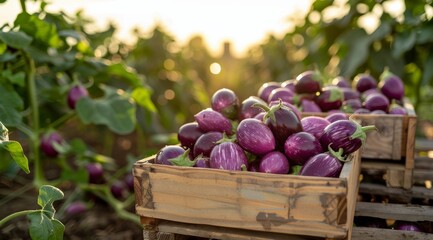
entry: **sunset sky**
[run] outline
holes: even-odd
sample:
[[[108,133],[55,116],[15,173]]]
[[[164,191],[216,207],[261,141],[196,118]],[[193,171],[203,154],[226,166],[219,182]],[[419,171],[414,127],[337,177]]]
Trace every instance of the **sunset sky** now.
[[[109,21],[114,22],[119,28],[118,36],[122,41],[133,42],[130,36],[131,29],[137,27],[144,31],[152,29],[158,22],[182,44],[194,34],[201,34],[213,53],[218,53],[221,49],[223,41],[231,41],[234,54],[241,56],[248,47],[261,41],[271,32],[278,36],[287,31],[292,26],[288,18],[291,14],[305,14],[312,0],[269,0],[265,1],[253,0],[221,0],[217,1],[185,0],[181,1],[169,0],[148,1],[128,0],[52,0],[47,10],[52,11],[62,10],[71,14],[83,8],[85,15],[92,18],[95,22],[95,27],[100,28],[106,27]],[[4,4],[0,4],[1,25],[7,22],[11,23],[20,11],[19,0],[9,0]],[[29,10],[34,9],[30,5]]]

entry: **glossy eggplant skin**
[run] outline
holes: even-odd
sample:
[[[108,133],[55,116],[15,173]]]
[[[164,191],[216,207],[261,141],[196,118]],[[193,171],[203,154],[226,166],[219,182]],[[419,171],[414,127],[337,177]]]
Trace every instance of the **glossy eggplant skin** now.
[[[223,138],[223,134],[220,132],[213,131],[205,133],[198,138],[193,148],[193,154],[194,158],[199,156],[201,154],[205,157],[209,157],[213,147],[217,145],[217,142]]]
[[[223,88],[218,90],[212,95],[211,102],[212,109],[223,114],[226,117],[230,119],[236,119],[238,115],[239,105],[239,100],[237,96],[233,90],[225,88]]]
[[[330,123],[328,120],[322,117],[316,116],[308,116],[301,119],[301,123],[303,128],[303,131],[311,134],[318,139],[320,139],[320,138],[323,133],[323,131]]]
[[[315,94],[318,92],[321,92],[323,83],[323,81],[318,73],[314,71],[310,70],[302,73],[297,76],[295,82],[295,92],[298,94],[308,93]]]
[[[198,123],[196,122],[190,122],[184,124],[179,128],[177,136],[178,136],[178,140],[182,146],[186,147],[187,148],[193,148],[194,145],[198,138],[204,133],[199,127]]]
[[[249,97],[243,101],[242,101],[239,112],[239,117],[238,115],[239,120],[242,120],[248,118],[252,118],[261,112],[264,112],[264,110],[260,108],[256,107],[253,107],[254,104],[266,104],[266,102],[260,98],[255,96],[251,96]]]
[[[326,153],[321,153],[314,156],[307,160],[300,170],[299,175],[306,176],[334,177],[335,178],[339,176],[340,173],[343,166],[343,163],[338,159],[328,152],[324,152]]]
[[[275,138],[270,128],[263,122],[253,118],[249,118],[241,121],[237,128],[237,140],[240,146],[244,149],[251,153],[258,155],[262,155],[274,150],[276,146]]]
[[[298,132],[288,137],[285,143],[284,148],[284,152],[287,157],[292,165],[302,165],[309,159],[313,156],[323,152],[322,145],[321,147],[320,141],[311,134],[306,132]]]
[[[321,94],[316,97],[315,101],[322,111],[325,112],[335,109],[339,109],[341,107],[344,100],[344,95],[342,91],[341,91],[339,87],[332,86],[328,86],[323,88]]]
[[[230,121],[230,120],[220,113],[216,111],[211,108],[207,108],[194,115],[194,118],[198,124],[200,129],[204,132],[216,131],[220,132],[224,132],[229,135],[233,134],[232,133],[232,125]]]
[[[261,159],[259,165],[259,172],[271,173],[280,174],[286,174],[289,172],[290,168],[289,162],[285,155],[282,153],[278,151],[273,151],[264,155]]]
[[[392,73],[388,70],[385,70],[380,77],[380,81],[378,85],[378,87],[383,94],[391,101],[394,99],[397,100],[402,100],[405,94],[405,89],[404,84],[400,77]]]
[[[181,147],[176,145],[168,145],[164,147],[160,149],[160,150],[157,154],[155,159],[155,163],[158,164],[169,165],[173,165],[169,160],[173,158],[175,158],[183,154],[185,151],[186,150]]]
[[[413,231],[420,232],[424,232],[422,228],[417,223],[408,221],[398,220],[394,223],[394,229],[396,230]]]
[[[247,170],[249,166],[248,160],[243,149],[236,143],[232,142],[224,142],[219,144],[212,149],[209,160],[209,166],[212,168],[228,170],[242,170],[242,167],[245,166]]]

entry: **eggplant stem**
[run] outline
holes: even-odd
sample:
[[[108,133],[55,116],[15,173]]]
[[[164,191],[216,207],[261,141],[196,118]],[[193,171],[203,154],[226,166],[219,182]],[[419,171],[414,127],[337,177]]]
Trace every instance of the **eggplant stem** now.
[[[331,147],[332,142],[331,144],[328,145],[328,150],[331,154],[333,156],[339,160],[339,161],[344,162],[348,162],[343,155],[344,154],[344,150],[345,149],[341,148],[340,147],[338,151],[334,151]]]

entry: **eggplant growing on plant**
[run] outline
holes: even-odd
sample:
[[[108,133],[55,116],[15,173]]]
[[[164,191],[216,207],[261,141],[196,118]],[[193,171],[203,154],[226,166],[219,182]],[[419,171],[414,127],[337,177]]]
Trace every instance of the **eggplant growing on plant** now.
[[[199,137],[205,133],[200,129],[200,128],[197,122],[189,122],[191,123],[186,123],[184,124],[179,128],[177,136],[179,141],[181,145],[187,148],[192,148]]]
[[[270,128],[263,122],[253,118],[249,118],[241,121],[237,128],[237,140],[240,146],[244,149],[254,154],[259,155],[265,154],[269,152],[274,150],[276,146],[275,138]]]
[[[293,134],[286,139],[284,146],[284,152],[291,164],[296,165],[303,165],[307,160],[313,156],[323,152],[323,149],[319,140],[311,134],[307,132],[299,132]]]
[[[210,108],[207,108],[194,115],[194,117],[199,126],[200,129],[205,132],[216,131],[220,132],[224,132],[229,135],[233,134],[232,133],[232,125],[230,121],[230,120],[220,113]]]
[[[103,182],[104,181],[103,177],[104,171],[103,166],[99,163],[90,163],[86,165],[86,169],[88,173],[89,179],[89,183],[98,184]]]
[[[71,215],[76,215],[81,214],[87,211],[88,207],[87,206],[84,202],[80,201],[76,201],[71,203],[66,207],[65,211],[67,214],[68,215],[73,216]]]
[[[222,114],[226,117],[230,119],[236,119],[238,116],[239,104],[239,100],[237,96],[234,91],[231,90],[226,88],[223,88],[218,90],[212,95],[211,102],[212,109]]]
[[[87,90],[84,86],[80,85],[76,85],[69,90],[67,97],[67,102],[68,106],[72,109],[75,109],[76,102],[81,98],[83,97],[87,97],[89,95]]]
[[[339,120],[330,124],[325,128],[320,140],[323,149],[331,148],[335,151],[339,151],[340,148],[343,149],[344,156],[354,152],[360,148],[364,144],[366,137],[366,131],[376,130],[376,127],[373,125],[365,126],[361,126],[359,123],[352,119],[348,120]]]
[[[249,165],[247,157],[243,149],[237,143],[231,142],[222,142],[213,148],[209,160],[209,164],[211,168],[221,169],[228,170],[237,170],[248,169]]]
[[[64,141],[63,137],[58,132],[54,131],[50,131],[43,135],[41,139],[40,146],[40,147],[42,151],[47,157],[51,157],[53,158],[57,157],[59,153],[56,149],[54,145],[57,144],[61,145]]]
[[[289,162],[285,155],[279,151],[273,151],[266,154],[260,159],[259,166],[259,172],[271,173],[280,174],[286,174],[289,172],[290,168]]]

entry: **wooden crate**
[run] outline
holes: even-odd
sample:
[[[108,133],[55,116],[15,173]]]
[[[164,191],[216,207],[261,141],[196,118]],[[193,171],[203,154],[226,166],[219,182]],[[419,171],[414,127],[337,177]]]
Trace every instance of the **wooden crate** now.
[[[367,133],[367,139],[362,151],[361,158],[380,159],[387,161],[399,161],[405,158],[405,168],[409,169],[413,169],[415,137],[416,126],[417,120],[417,116],[412,105],[408,99],[405,99],[404,106],[408,110],[408,115],[390,115],[368,114],[353,114],[354,119],[359,120],[363,126],[370,125],[374,125],[379,129],[376,131],[371,131]],[[304,116],[320,116],[325,117],[328,113],[314,113],[306,112],[301,114]]]
[[[136,199],[136,212],[141,218],[147,239],[158,239],[157,233],[174,231],[176,224],[186,224],[199,227],[193,228],[187,233],[194,236],[201,236],[207,227],[221,229],[220,234],[226,234],[220,239],[253,239],[248,235],[281,237],[293,236],[350,239],[357,193],[359,184],[360,162],[360,155],[358,151],[348,157],[353,161],[345,163],[339,178],[312,177],[289,175],[284,175],[212,169],[179,167],[153,164],[154,157],[141,160],[136,163],[133,170]]]

